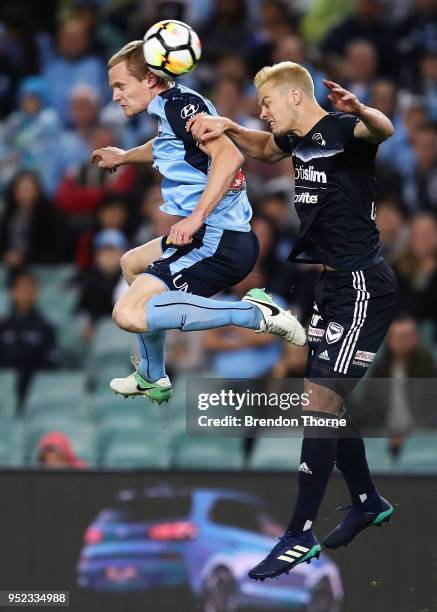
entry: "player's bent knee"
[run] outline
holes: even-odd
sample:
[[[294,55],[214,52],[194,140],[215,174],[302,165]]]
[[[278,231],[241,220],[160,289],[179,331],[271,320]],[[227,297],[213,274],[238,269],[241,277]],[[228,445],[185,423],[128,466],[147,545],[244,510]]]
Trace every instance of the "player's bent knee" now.
[[[125,329],[125,326],[126,322],[124,313],[120,303],[118,302],[117,302],[114,307],[112,313],[112,318],[116,325],[122,329]]]
[[[137,322],[136,318],[129,307],[121,302],[118,302],[114,307],[112,314],[112,317],[117,326],[123,330],[131,332],[136,331],[137,326]]]

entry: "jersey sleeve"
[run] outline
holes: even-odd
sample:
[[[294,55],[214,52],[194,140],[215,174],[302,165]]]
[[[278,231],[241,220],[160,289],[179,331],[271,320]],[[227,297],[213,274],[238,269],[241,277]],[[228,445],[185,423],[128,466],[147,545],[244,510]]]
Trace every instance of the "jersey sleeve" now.
[[[184,95],[167,101],[165,105],[165,114],[171,128],[176,136],[187,144],[197,145],[197,144],[191,133],[186,131],[186,125],[191,117],[197,114],[204,113],[211,114],[202,97],[194,95]]]
[[[338,121],[343,144],[346,146],[353,140],[354,136],[354,131],[355,127],[359,121],[359,118],[354,115],[344,113],[339,115]]]
[[[274,140],[277,146],[283,151],[287,153],[292,153],[292,147],[288,134],[283,134],[285,135],[278,135],[274,136]]]

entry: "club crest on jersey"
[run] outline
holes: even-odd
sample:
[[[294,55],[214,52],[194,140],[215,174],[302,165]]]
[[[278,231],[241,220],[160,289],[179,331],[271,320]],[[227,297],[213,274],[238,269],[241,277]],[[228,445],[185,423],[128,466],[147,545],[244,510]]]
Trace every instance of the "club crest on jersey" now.
[[[245,187],[245,177],[241,169],[242,168],[240,168],[235,176],[229,191],[235,192],[239,191]]]
[[[183,119],[187,119],[187,118],[192,116],[192,115],[196,114],[199,109],[199,104],[189,104],[185,106],[184,106],[181,111],[181,116]]]
[[[316,132],[312,137],[312,139],[320,145],[322,146],[326,146],[326,142],[320,132]]]
[[[328,344],[332,344],[338,341],[342,336],[344,332],[344,327],[339,324],[335,322],[330,322],[327,328],[326,332],[325,339]]]

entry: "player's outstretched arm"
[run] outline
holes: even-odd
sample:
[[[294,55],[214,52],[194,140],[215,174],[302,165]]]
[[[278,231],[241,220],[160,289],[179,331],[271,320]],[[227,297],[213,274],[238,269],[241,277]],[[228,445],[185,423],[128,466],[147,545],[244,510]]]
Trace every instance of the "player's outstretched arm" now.
[[[153,139],[142,145],[126,151],[116,147],[107,147],[95,150],[91,156],[91,162],[96,163],[99,167],[104,168],[111,172],[115,171],[118,166],[131,163],[136,164],[151,163],[153,162],[152,151]]]
[[[361,103],[355,95],[343,88],[338,84],[328,80],[324,80],[324,84],[327,88],[329,92],[328,97],[336,109],[342,112],[355,114],[360,120],[355,127],[354,136],[370,142],[377,143],[382,142],[394,134],[394,128],[389,118],[376,109],[367,106]]]
[[[207,184],[194,210],[189,216],[172,226],[168,238],[169,242],[175,245],[189,244],[194,233],[199,230],[208,216],[228,191],[234,179],[244,160],[243,156],[232,142],[223,134],[208,143],[200,146],[211,158]]]
[[[191,118],[186,127],[187,131],[191,131],[194,138],[203,145],[208,144],[221,135],[226,133],[243,153],[249,157],[272,163],[278,161],[290,155],[280,149],[276,144],[272,135],[267,132],[256,130],[251,130],[243,127],[231,120],[225,117],[213,117],[208,115],[200,114]]]

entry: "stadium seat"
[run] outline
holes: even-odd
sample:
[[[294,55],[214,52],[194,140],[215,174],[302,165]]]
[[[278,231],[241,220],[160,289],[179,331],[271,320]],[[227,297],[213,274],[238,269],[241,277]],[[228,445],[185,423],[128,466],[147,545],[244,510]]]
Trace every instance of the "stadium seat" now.
[[[51,286],[64,287],[67,282],[77,273],[77,268],[72,264],[46,265],[35,265],[31,266],[31,270],[41,286]]]
[[[19,421],[11,418],[0,418],[0,467],[19,467],[23,465],[24,461],[24,447],[23,426]]]
[[[13,417],[15,413],[17,401],[16,390],[16,374],[14,370],[0,370],[0,417]]]
[[[87,376],[85,372],[67,371],[52,371],[50,372],[43,372],[36,374],[32,380],[26,401],[26,405],[40,398],[58,398],[60,401],[67,397],[73,397],[79,402],[85,399],[87,394],[86,384],[87,382]]]
[[[250,458],[248,467],[251,469],[280,470],[297,470],[300,462],[301,444],[301,439],[299,436],[293,437],[268,437],[260,436],[255,440],[253,452]]]
[[[86,363],[88,347],[81,334],[82,328],[82,323],[79,317],[68,314],[66,320],[61,324],[57,324],[57,334],[58,344],[62,354],[62,365],[66,368],[84,368]]]
[[[99,448],[102,456],[105,454],[107,447],[111,445],[114,440],[128,441],[137,440],[142,443],[149,444],[153,442],[155,446],[159,442],[160,446],[167,446],[168,436],[166,430],[160,426],[159,422],[155,421],[148,421],[142,416],[135,412],[130,413],[127,411],[119,414],[112,412],[102,419],[99,425]]]
[[[414,436],[407,439],[401,453],[399,461],[399,471],[403,473],[437,473],[437,434],[426,432],[415,432]]]
[[[137,352],[137,345],[135,335],[127,333],[119,329],[110,318],[105,318],[98,324],[93,346],[93,354],[98,364],[103,359],[105,360],[113,356],[124,357],[128,359],[131,354]]]
[[[155,469],[159,469],[168,467],[170,463],[170,456],[165,446],[158,444],[153,439],[147,442],[140,435],[132,434],[123,439],[113,439],[106,448],[102,458],[101,465],[108,468],[126,468],[137,469],[142,468]]]
[[[78,299],[78,293],[77,289],[69,288],[64,288],[61,286],[48,286],[39,288],[38,304],[41,310],[50,321],[59,329],[61,329],[69,324],[69,322],[72,317],[73,310]]]
[[[8,273],[8,269],[7,268],[5,265],[0,265],[0,287],[5,287],[7,282]]]
[[[4,290],[3,290],[1,291],[0,292],[0,316],[6,316],[9,311],[9,306],[10,302],[8,293]],[[4,285],[0,285],[0,286],[4,287]]]
[[[241,469],[244,463],[242,449],[242,441],[238,438],[200,438],[190,437],[185,434],[178,439],[172,448],[172,463],[173,467],[185,469]]]
[[[61,399],[57,397],[35,395],[37,396],[32,396],[30,400],[25,403],[25,413],[26,418],[34,418],[38,416],[49,417],[52,415],[63,415],[71,418],[88,419],[93,420],[93,413],[91,407],[90,401],[79,398],[69,395]]]
[[[115,415],[122,419],[125,414],[136,414],[144,423],[148,416],[147,407],[148,409],[148,402],[142,398],[136,398],[135,400],[123,398],[121,395],[115,395],[108,389],[103,391],[97,392],[93,396],[91,407],[91,412],[93,417],[98,421],[100,421],[111,415]]]
[[[388,450],[388,439],[384,437],[365,438],[366,456],[372,473],[391,473],[399,471],[399,462],[393,459]]]
[[[112,378],[119,377],[125,377],[133,371],[133,367],[130,362],[129,353],[119,354],[114,354],[102,355],[97,361],[94,356],[91,356],[90,373],[90,378],[93,390],[98,394],[105,392],[112,394],[112,392],[109,387],[109,383]]]

